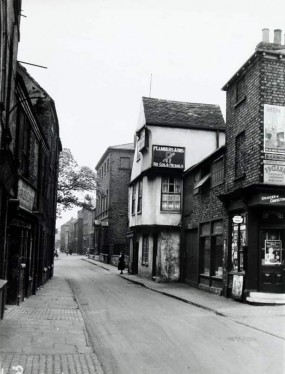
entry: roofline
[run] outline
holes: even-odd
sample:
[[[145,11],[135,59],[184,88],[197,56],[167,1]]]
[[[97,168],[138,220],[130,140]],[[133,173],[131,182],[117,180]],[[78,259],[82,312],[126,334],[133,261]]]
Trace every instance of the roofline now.
[[[217,131],[217,130],[221,131],[225,131],[226,129],[226,125],[222,126],[221,125],[213,127],[204,125],[199,125],[195,126],[195,125],[188,126],[184,126],[180,124],[172,123],[164,124],[166,123],[150,123],[146,122],[144,126],[155,126],[159,127],[178,128],[189,129],[202,130]],[[143,126],[136,131],[136,132],[140,132],[143,127]]]
[[[185,177],[186,176],[195,169],[208,160],[209,160],[215,156],[216,154],[221,153],[226,150],[226,146],[224,145],[218,148],[213,152],[197,163],[189,168],[185,171],[184,170],[183,177]]]
[[[130,149],[122,148],[118,148],[118,146],[109,146],[103,154],[97,163],[95,167],[95,169],[96,171],[98,167],[99,169],[99,166],[106,157],[109,152],[112,151],[123,151],[130,152],[134,153],[135,149],[136,148]],[[122,146],[128,144],[134,144],[132,143],[126,143],[124,144],[120,145]]]
[[[249,65],[254,61],[252,60],[256,60],[257,56],[266,55],[270,55],[281,56],[285,55],[285,49],[282,53],[281,50],[282,48],[274,50],[269,50],[256,47],[258,48],[256,50],[246,61],[236,72],[230,79],[220,90],[227,91],[228,87],[244,73],[248,67],[247,65]]]

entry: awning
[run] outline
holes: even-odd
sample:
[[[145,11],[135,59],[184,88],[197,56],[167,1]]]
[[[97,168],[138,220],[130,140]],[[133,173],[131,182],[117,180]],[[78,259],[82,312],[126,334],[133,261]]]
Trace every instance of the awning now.
[[[208,174],[202,178],[198,183],[194,185],[194,189],[196,189],[200,187],[206,183],[210,178],[210,174]]]

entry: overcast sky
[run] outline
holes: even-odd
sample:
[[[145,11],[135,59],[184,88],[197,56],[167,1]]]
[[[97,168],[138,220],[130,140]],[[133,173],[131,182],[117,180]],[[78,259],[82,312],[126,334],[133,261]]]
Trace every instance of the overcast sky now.
[[[220,89],[251,55],[262,37],[262,28],[269,28],[272,42],[274,29],[282,28],[282,43],[285,30],[285,0],[258,1],[246,0],[233,1],[229,0],[54,0],[22,0],[21,37],[19,47],[18,60],[45,66],[49,69],[42,69],[25,65],[28,71],[55,101],[59,121],[61,141],[64,148],[70,148],[79,165],[87,165],[93,169],[108,146],[132,142],[138,120],[141,98],[147,96],[163,99],[220,105],[225,117],[225,93]],[[71,217],[70,212],[58,223],[59,225]],[[151,74],[152,80],[150,93]]]

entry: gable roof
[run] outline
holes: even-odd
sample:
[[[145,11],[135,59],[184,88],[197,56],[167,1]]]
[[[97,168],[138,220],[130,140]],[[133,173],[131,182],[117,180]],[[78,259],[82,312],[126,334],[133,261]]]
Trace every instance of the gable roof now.
[[[152,125],[169,127],[192,128],[210,129],[221,130],[225,130],[225,124],[221,110],[218,105],[183,102],[151,98],[143,97],[143,108],[146,125]]]

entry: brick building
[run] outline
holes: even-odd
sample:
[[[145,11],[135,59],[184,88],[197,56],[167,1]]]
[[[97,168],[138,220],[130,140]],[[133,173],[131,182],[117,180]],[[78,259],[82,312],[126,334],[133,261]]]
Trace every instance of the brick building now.
[[[275,30],[273,44],[269,40],[269,29],[263,29],[263,42],[258,44],[254,53],[223,88],[227,93],[226,148],[221,148],[184,173],[183,245],[182,280],[197,287],[250,302],[257,303],[271,302],[280,303],[285,290],[285,151],[285,45],[281,43],[281,30]],[[219,183],[213,183],[213,179],[220,178]]]
[[[225,227],[224,222],[225,210],[222,203],[219,198],[219,195],[224,192],[225,174],[225,146],[222,146],[203,160],[187,170],[183,176],[183,205],[182,224],[183,228],[182,233],[181,258],[181,280],[195,287],[216,293],[221,294],[224,286],[223,275],[225,273],[224,252],[224,239]]]
[[[142,101],[142,107],[139,118],[139,125],[136,132],[136,148],[132,171],[129,196],[129,219],[130,261],[129,268],[131,272],[159,281],[175,281],[180,280],[180,265],[182,202],[182,178],[183,172],[206,157],[210,151],[214,151],[224,144],[225,134],[225,125],[220,108],[216,105],[206,104],[198,104],[157,99],[144,97]]]
[[[227,211],[228,235],[227,239],[228,257],[224,259],[228,265],[228,278],[225,291],[225,295],[236,286],[245,297],[251,293],[249,300],[253,301],[267,293],[280,293],[285,292],[285,256],[284,244],[285,240],[285,194],[284,190],[285,182],[285,74],[285,45],[281,43],[281,30],[274,30],[274,42],[269,42],[269,29],[263,29],[263,41],[258,44],[254,53],[223,88],[227,92],[226,167],[226,176],[225,191],[221,198]]]
[[[128,185],[130,181],[131,171],[133,161],[134,147],[133,143],[126,144],[108,147],[95,167],[99,181],[99,188],[97,192],[94,227],[94,254],[99,257],[101,261],[110,262],[116,265],[120,251],[123,250],[127,256],[128,254],[127,232],[128,228]]]
[[[5,289],[7,282],[7,220],[9,199],[14,197],[15,192],[14,188],[17,182],[17,169],[13,151],[13,141],[15,138],[15,127],[10,120],[10,111],[14,106],[16,102],[15,92],[16,70],[18,44],[20,36],[20,22],[21,0],[15,1],[10,1],[4,0],[0,2],[0,320],[3,316],[5,300]]]
[[[16,103],[10,111],[11,127],[15,129],[15,136],[11,142],[17,169],[17,182],[14,188],[14,196],[10,197],[8,206],[6,263],[7,269],[7,302],[11,304],[18,304],[31,294],[36,292],[37,288],[53,276],[53,265],[55,234],[56,206],[58,167],[59,154],[61,150],[61,144],[59,136],[59,129],[55,106],[51,98],[28,73],[22,66],[18,63],[15,90]]]

